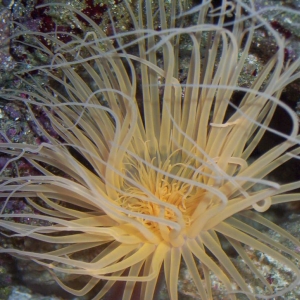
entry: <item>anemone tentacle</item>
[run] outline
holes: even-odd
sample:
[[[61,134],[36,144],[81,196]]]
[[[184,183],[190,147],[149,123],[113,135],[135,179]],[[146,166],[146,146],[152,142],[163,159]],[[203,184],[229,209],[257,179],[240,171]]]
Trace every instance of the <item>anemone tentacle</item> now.
[[[5,167],[17,160],[24,159],[38,171],[39,175],[2,178],[0,186],[1,209],[0,224],[4,235],[32,239],[60,246],[47,252],[29,251],[1,247],[0,252],[30,259],[48,269],[59,286],[73,295],[84,296],[104,282],[92,299],[102,299],[117,282],[124,282],[123,299],[131,299],[135,293],[140,293],[140,299],[153,299],[162,268],[170,300],[178,299],[177,287],[181,260],[185,264],[202,300],[213,299],[211,280],[212,274],[222,282],[230,299],[236,299],[237,294],[244,294],[250,299],[269,299],[283,295],[295,288],[300,279],[300,268],[287,256],[300,260],[299,254],[282,243],[276,242],[250,225],[248,219],[277,233],[296,247],[300,247],[300,242],[289,233],[258,214],[276,204],[300,200],[300,181],[281,184],[271,180],[266,176],[288,161],[297,158],[300,152],[298,116],[280,99],[283,88],[300,77],[300,59],[286,63],[284,53],[285,41],[254,8],[253,1],[223,1],[219,8],[214,8],[211,1],[202,1],[201,5],[183,10],[180,1],[172,1],[167,5],[162,1],[138,1],[138,8],[133,8],[130,1],[122,1],[131,18],[134,30],[107,36],[95,22],[80,11],[64,4],[47,4],[47,6],[66,8],[89,24],[91,30],[82,37],[70,33],[71,42],[65,43],[57,38],[57,33],[37,33],[23,29],[23,33],[37,38],[35,49],[47,53],[51,63],[30,70],[37,70],[48,78],[50,83],[44,86],[19,74],[19,79],[29,87],[28,91],[7,89],[0,91],[1,98],[25,103],[32,118],[48,141],[35,145],[13,143],[6,136],[6,143],[0,143],[0,152],[11,157]],[[259,72],[250,87],[240,86],[238,82],[249,55],[255,29],[263,26],[273,37],[279,49]],[[285,288],[273,287],[247,254],[246,244],[276,260],[294,273],[293,281]],[[225,238],[263,288],[260,292],[246,280],[227,254],[220,236]],[[250,158],[267,130],[279,136],[285,140],[251,162]],[[288,135],[268,127],[279,105],[291,120],[292,128]],[[22,198],[39,213],[6,213],[7,205],[12,198]],[[42,107],[59,138],[51,136],[36,118],[32,107]],[[76,289],[60,277],[60,273],[89,277],[80,289]],[[16,222],[17,218],[28,218],[47,225],[29,225]],[[79,252],[100,249],[91,260],[80,257]],[[51,52],[37,37],[45,37],[55,45]],[[185,79],[180,75],[187,54],[189,61]],[[238,105],[233,99],[236,92],[244,93]],[[234,21],[227,22],[227,14],[234,14]],[[182,41],[187,41],[188,49],[182,47]],[[156,23],[162,24],[160,30],[156,30]]]

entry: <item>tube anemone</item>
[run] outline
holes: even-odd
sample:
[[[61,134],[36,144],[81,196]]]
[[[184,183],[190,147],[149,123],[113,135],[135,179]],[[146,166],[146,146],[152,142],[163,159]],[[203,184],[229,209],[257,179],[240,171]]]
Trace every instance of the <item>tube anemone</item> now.
[[[48,140],[39,145],[21,144],[9,142],[0,144],[1,152],[11,156],[10,162],[23,158],[41,174],[1,179],[0,194],[3,203],[0,222],[4,234],[59,245],[58,249],[46,252],[28,251],[0,247],[0,252],[33,260],[50,271],[58,284],[69,293],[79,296],[86,295],[102,281],[102,286],[93,299],[101,299],[119,280],[125,283],[122,299],[130,299],[135,291],[140,293],[140,299],[152,299],[162,267],[170,299],[177,299],[178,275],[181,261],[185,263],[201,299],[212,299],[211,277],[212,273],[223,283],[231,300],[236,298],[237,293],[245,294],[249,299],[261,298],[268,299],[283,295],[295,288],[300,279],[300,271],[291,258],[299,259],[299,255],[293,249],[300,246],[298,239],[258,214],[276,204],[300,200],[300,194],[293,191],[300,187],[300,181],[281,184],[267,179],[268,174],[300,153],[297,115],[279,99],[282,91],[289,83],[300,77],[299,71],[300,59],[285,63],[284,56],[285,40],[255,11],[253,3],[223,1],[220,7],[214,8],[209,0],[190,10],[181,11],[179,3],[171,1],[167,14],[164,1],[138,1],[137,18],[129,2],[122,3],[132,17],[133,31],[108,36],[89,18],[74,8],[68,7],[71,13],[76,14],[89,23],[92,29],[83,38],[70,34],[72,41],[67,44],[57,38],[57,33],[41,33],[25,31],[27,35],[47,37],[56,47],[53,53],[37,40],[35,47],[50,56],[51,64],[35,68],[48,77],[50,84],[43,86],[22,76],[19,78],[28,86],[28,90],[2,90],[0,95],[9,101],[20,101],[25,103],[32,118],[38,124],[31,107],[42,107],[59,137],[54,139],[40,124],[40,129]],[[279,49],[259,73],[249,88],[239,86],[238,82],[249,53],[255,28],[265,27],[274,37]],[[286,287],[271,286],[244,249],[245,244],[269,256],[293,272],[293,281]],[[264,289],[258,291],[245,280],[224,250],[220,236],[228,241],[249,271]],[[285,140],[250,163],[249,158],[267,130],[281,137]],[[285,110],[293,125],[290,134],[284,134],[268,127],[278,105]],[[6,204],[14,197],[25,199],[38,213],[5,213]],[[60,273],[85,276],[89,278],[80,290],[69,286],[59,277]],[[263,225],[290,242],[291,248],[272,239],[255,228],[247,220]],[[101,248],[92,259],[84,259],[76,254],[96,247]],[[179,71],[187,54],[190,61],[185,80],[180,80]],[[28,225],[16,222],[21,217],[37,220],[37,225]],[[238,105],[231,100],[236,91],[244,92]],[[235,14],[234,22],[225,24],[225,16],[230,13]],[[181,44],[182,39],[189,40],[189,49],[182,49]],[[185,24],[185,18],[196,20],[194,25]],[[158,21],[161,26],[159,31],[154,29]],[[63,3],[48,6],[66,7]],[[140,281],[140,288],[135,288]]]

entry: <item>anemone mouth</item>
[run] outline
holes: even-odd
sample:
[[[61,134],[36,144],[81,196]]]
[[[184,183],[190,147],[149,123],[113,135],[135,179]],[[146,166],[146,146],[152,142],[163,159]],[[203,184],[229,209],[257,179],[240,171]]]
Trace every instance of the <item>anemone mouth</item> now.
[[[169,220],[174,222],[177,221],[177,217],[173,210],[167,207],[165,208],[161,207],[161,205],[154,203],[150,200],[151,201],[144,201],[139,199],[139,196],[144,198],[148,195],[139,195],[140,190],[131,189],[126,192],[132,196],[120,197],[118,201],[120,206],[124,207],[127,211],[138,212],[144,215],[148,215],[157,217],[162,216],[163,219]],[[163,183],[156,188],[153,192],[156,198],[160,199],[160,201],[168,203],[177,208],[183,215],[185,226],[189,225],[192,221],[190,216],[192,207],[187,207],[186,204],[185,193],[188,187],[179,189],[175,184],[171,185],[167,183]],[[141,220],[146,227],[154,231],[158,230],[158,224],[147,220]],[[136,199],[133,195],[137,195]],[[193,198],[196,199],[197,195]],[[198,201],[194,204],[197,205]],[[162,209],[165,212],[161,212]]]
[[[59,248],[33,249],[0,248],[0,252],[30,259],[49,270],[58,285],[68,292],[80,296],[88,294],[101,281],[105,282],[93,299],[100,299],[119,281],[126,282],[122,299],[131,299],[137,289],[142,299],[153,299],[160,271],[162,267],[170,299],[178,299],[177,286],[181,260],[185,264],[200,297],[204,299],[213,299],[212,274],[222,283],[230,299],[236,299],[236,293],[245,294],[250,300],[260,297],[266,299],[281,296],[295,288],[299,281],[300,273],[296,260],[300,259],[294,248],[300,246],[299,240],[278,226],[251,211],[263,212],[275,204],[299,200],[300,181],[281,184],[268,179],[268,174],[300,153],[297,115],[279,99],[283,88],[299,77],[300,59],[286,63],[284,59],[285,42],[255,9],[253,3],[235,2],[224,0],[219,8],[213,8],[210,0],[183,12],[177,3],[139,1],[138,8],[132,8],[127,1],[123,2],[135,30],[108,36],[89,18],[73,7],[67,7],[71,14],[78,15],[90,24],[92,30],[83,37],[70,34],[71,42],[65,43],[58,38],[59,32],[47,33],[25,31],[25,34],[49,39],[55,47],[53,52],[38,40],[34,46],[38,51],[48,54],[52,62],[34,69],[51,79],[51,85],[42,85],[33,77],[18,77],[30,90],[8,89],[1,91],[1,96],[10,101],[20,101],[25,104],[32,120],[36,123],[46,140],[38,145],[14,143],[4,134],[5,143],[0,144],[1,152],[10,157],[5,166],[23,159],[39,173],[11,178],[4,177],[0,185],[0,196],[3,201],[0,218],[0,226],[6,231],[2,234],[41,241]],[[238,82],[247,61],[255,29],[264,26],[274,38],[278,49],[247,88],[241,87]],[[293,272],[293,277],[284,288],[271,286],[262,270],[257,267],[245,249],[246,244],[273,258]],[[243,277],[226,252],[220,238],[221,234],[242,260],[243,266],[259,281],[260,291]],[[280,143],[250,163],[249,159],[267,130],[285,139]],[[268,127],[278,105],[285,110],[292,123],[291,133],[285,134]],[[12,197],[22,198],[35,212],[6,212]],[[277,242],[247,223],[246,219],[272,230],[290,243]],[[37,119],[32,106],[42,107],[55,134],[51,135]],[[72,287],[60,277],[60,273],[90,278],[82,283],[82,288]],[[80,259],[80,253],[97,247],[102,250],[89,259]],[[185,53],[189,59],[185,78],[179,73]],[[232,99],[235,91],[244,93],[237,106]],[[33,220],[31,224],[17,223],[17,217]],[[233,12],[234,22],[227,22],[225,17]],[[62,4],[48,4],[49,7],[66,7]],[[196,24],[184,24],[186,17]],[[161,24],[160,30],[156,30],[156,24]]]

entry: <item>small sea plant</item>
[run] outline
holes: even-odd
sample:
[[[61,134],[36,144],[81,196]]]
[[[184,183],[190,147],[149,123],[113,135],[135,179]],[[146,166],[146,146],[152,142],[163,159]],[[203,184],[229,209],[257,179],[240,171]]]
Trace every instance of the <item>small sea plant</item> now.
[[[186,266],[201,299],[212,299],[211,275],[215,276],[224,286],[230,299],[236,299],[238,293],[252,299],[259,298],[270,299],[282,295],[294,289],[300,280],[300,271],[295,262],[300,256],[294,249],[300,244],[296,238],[261,215],[273,205],[298,200],[300,181],[283,184],[270,180],[267,176],[286,162],[297,157],[300,152],[297,115],[279,99],[283,89],[300,76],[299,70],[300,60],[285,61],[285,39],[265,21],[261,12],[255,11],[253,1],[223,1],[217,8],[209,1],[183,11],[181,1],[140,1],[134,9],[130,0],[122,3],[131,16],[133,31],[117,32],[112,21],[112,33],[108,37],[94,21],[77,9],[61,4],[47,5],[67,8],[90,26],[91,30],[82,37],[70,33],[70,41],[65,43],[57,37],[59,32],[43,33],[33,32],[23,29],[23,34],[46,38],[55,46],[53,52],[38,39],[33,47],[47,54],[51,63],[34,68],[49,78],[48,84],[40,84],[29,76],[18,76],[28,88],[23,90],[3,89],[0,96],[8,101],[23,102],[47,141],[37,145],[12,143],[9,139],[0,145],[1,153],[11,156],[7,164],[22,159],[36,169],[37,175],[2,178],[0,192],[2,206],[0,224],[3,235],[36,240],[57,246],[44,253],[41,248],[30,251],[14,248],[0,248],[0,252],[32,260],[50,271],[59,286],[73,295],[82,296],[96,289],[93,299],[100,299],[119,282],[124,282],[121,299],[130,299],[135,294],[140,294],[139,299],[152,299],[162,270],[170,299],[178,299],[178,277],[181,262]],[[246,64],[255,30],[263,28],[271,35],[278,49],[258,73],[249,87],[240,86],[238,82]],[[282,287],[273,286],[245,251],[246,245],[270,257],[291,270],[293,277],[289,285]],[[262,287],[259,291],[246,280],[225,250],[223,240],[227,242]],[[281,107],[293,125],[288,135],[268,127],[277,107]],[[267,131],[282,137],[282,142],[254,159],[249,159]],[[37,213],[4,213],[8,203],[14,198],[23,198]],[[59,138],[48,133],[35,117],[33,107],[42,108]],[[59,276],[63,273],[88,278],[79,289],[66,282]],[[289,242],[290,247],[263,234],[253,223],[272,230]],[[21,217],[37,221],[29,225],[18,222]],[[236,101],[237,91],[241,98]]]

